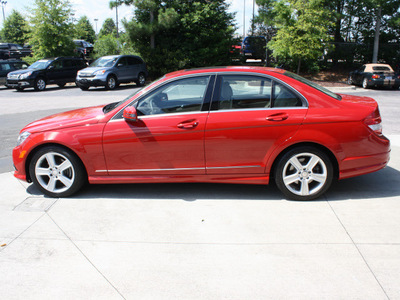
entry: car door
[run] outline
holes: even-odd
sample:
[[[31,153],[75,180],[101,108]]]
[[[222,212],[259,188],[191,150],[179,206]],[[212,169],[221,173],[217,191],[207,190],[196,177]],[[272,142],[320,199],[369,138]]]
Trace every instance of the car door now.
[[[63,63],[63,59],[59,59],[54,61],[48,66],[46,74],[47,74],[47,78],[48,84],[53,83],[58,83],[64,80],[64,76],[65,76],[64,72]]]
[[[130,81],[133,81],[137,79],[139,74],[141,61],[137,58],[133,57],[127,57],[127,60],[129,68],[128,78],[126,78]]]
[[[118,81],[122,82],[125,81],[129,81],[130,73],[130,69],[128,64],[127,57],[121,57],[116,64],[116,67],[117,71]]]
[[[162,85],[131,104],[135,106],[138,112],[138,122],[127,122],[122,117],[122,111],[115,115],[105,126],[103,138],[103,147],[109,175],[120,176],[129,176],[184,175],[205,174],[204,145],[204,133],[208,112],[208,107],[211,95],[213,76],[197,76],[188,78],[175,80]]]
[[[219,75],[206,128],[205,138],[206,174],[258,174],[265,173],[265,167],[269,156],[274,149],[292,136],[299,128],[307,112],[307,103],[299,94],[286,85],[265,77],[249,75]]]

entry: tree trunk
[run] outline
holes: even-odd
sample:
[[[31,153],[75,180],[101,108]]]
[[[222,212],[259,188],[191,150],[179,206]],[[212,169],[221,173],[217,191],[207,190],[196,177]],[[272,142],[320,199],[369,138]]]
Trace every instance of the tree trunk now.
[[[300,72],[301,62],[301,58],[299,58],[297,70],[297,74],[301,73]]]
[[[372,63],[377,63],[378,59],[379,43],[380,28],[381,24],[381,20],[382,8],[380,7],[378,7],[376,25],[375,32],[374,45],[373,54]]]
[[[155,36],[153,32],[150,37],[150,43],[151,49],[154,49],[155,47]],[[152,11],[150,11],[150,24],[153,24],[154,20],[154,12]]]

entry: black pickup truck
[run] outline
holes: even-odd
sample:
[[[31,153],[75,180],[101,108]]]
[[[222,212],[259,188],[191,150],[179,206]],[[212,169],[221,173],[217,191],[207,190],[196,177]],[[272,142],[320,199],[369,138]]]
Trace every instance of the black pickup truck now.
[[[80,57],[84,59],[88,58],[90,53],[92,53],[94,48],[92,44],[86,41],[82,40],[74,40],[75,46],[75,52],[77,52],[79,56]]]
[[[7,59],[11,58],[20,59],[21,57],[30,56],[32,52],[30,48],[23,47],[17,44],[9,43],[0,43],[0,59]]]

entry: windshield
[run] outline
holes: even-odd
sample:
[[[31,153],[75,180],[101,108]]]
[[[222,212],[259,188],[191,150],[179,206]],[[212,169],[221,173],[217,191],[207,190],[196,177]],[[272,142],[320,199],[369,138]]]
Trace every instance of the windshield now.
[[[341,100],[341,96],[337,94],[332,92],[326,88],[321,86],[316,83],[304,78],[304,77],[298,75],[288,71],[287,71],[283,74],[289,77],[299,81],[319,91],[324,93],[329,96],[338,100]]]
[[[90,67],[112,67],[115,63],[117,61],[118,57],[102,57],[98,59],[91,64],[90,63]]]
[[[52,61],[50,60],[40,60],[32,64],[29,68],[30,69],[44,69],[48,67]]]

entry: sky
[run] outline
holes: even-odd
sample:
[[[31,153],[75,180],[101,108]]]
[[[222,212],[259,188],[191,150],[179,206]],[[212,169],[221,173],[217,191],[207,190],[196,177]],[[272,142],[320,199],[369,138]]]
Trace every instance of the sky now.
[[[97,24],[97,32],[100,30],[105,19],[113,18],[115,22],[115,9],[109,9],[109,0],[70,0],[72,7],[75,12],[75,18],[78,19],[82,16],[86,15],[92,24],[94,29],[96,30],[96,22]],[[253,11],[253,0],[226,0],[230,4],[229,12],[236,12],[237,33],[243,34],[243,15],[245,10],[245,25],[246,33],[248,32]],[[6,18],[12,12],[13,8],[26,17],[30,12],[29,7],[34,6],[34,0],[1,0],[1,2],[8,2],[1,8],[4,8],[4,13]],[[118,8],[118,19],[120,20],[124,18],[131,19],[133,15],[133,7],[123,5]],[[3,16],[1,10],[0,23],[0,28],[2,27],[3,21]],[[255,13],[257,13],[257,6],[255,3]],[[93,20],[98,18],[97,22]]]

